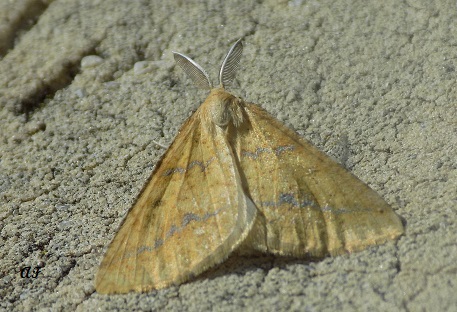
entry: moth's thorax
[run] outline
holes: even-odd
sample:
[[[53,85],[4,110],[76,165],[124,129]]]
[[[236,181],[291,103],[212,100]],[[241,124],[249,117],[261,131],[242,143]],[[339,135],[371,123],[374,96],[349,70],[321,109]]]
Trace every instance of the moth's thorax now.
[[[212,121],[213,122],[220,127],[225,128],[231,121],[236,128],[241,124],[243,120],[242,107],[241,108],[242,101],[226,91],[222,88],[213,88],[210,94],[205,101],[202,106],[206,109],[210,116]]]

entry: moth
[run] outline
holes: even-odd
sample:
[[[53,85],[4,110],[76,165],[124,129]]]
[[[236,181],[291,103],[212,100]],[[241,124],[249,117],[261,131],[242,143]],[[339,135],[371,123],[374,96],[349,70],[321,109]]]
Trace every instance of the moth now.
[[[211,90],[208,97],[193,115],[185,122],[172,144],[158,163],[108,248],[96,276],[95,285],[97,292],[108,294],[134,291],[143,292],[179,284],[222,262],[234,252],[245,254],[261,252],[284,256],[319,258],[353,252],[397,238],[403,233],[403,225],[389,205],[374,191],[340,165],[289,129],[260,107],[236,97],[224,89],[234,78],[243,49],[241,39],[233,44],[223,61],[219,74],[220,85],[213,89],[206,71],[188,56],[173,51],[175,61],[199,88]]]

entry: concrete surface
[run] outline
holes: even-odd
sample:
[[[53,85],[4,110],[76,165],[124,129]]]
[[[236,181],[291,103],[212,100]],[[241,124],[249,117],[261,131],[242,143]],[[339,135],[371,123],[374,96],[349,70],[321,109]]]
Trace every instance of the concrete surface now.
[[[0,311],[126,311],[130,310],[207,311],[457,311],[457,114],[456,110],[457,12],[455,1],[249,1],[69,1],[0,1],[0,121]],[[95,293],[93,281],[102,253],[164,150],[156,142],[168,146],[186,117],[203,101],[207,93],[197,90],[174,64],[171,50],[188,54],[205,67],[215,81],[221,60],[231,44],[243,36],[245,49],[233,94],[262,106],[340,162],[380,193],[406,222],[406,233],[397,242],[375,247],[359,253],[316,261],[266,258],[234,258],[187,284],[149,293],[108,296]],[[36,278],[21,278],[21,268],[43,266]]]

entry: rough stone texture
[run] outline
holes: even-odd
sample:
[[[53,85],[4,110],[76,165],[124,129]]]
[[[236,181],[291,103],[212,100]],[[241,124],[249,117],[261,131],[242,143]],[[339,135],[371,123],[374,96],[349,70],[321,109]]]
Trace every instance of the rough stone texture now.
[[[0,310],[18,311],[162,310],[215,311],[248,310],[295,311],[449,311],[457,307],[457,166],[456,22],[455,1],[395,1],[133,1],[105,0],[5,1],[0,1],[0,298]],[[406,234],[397,241],[344,257],[328,258],[318,262],[272,258],[233,258],[188,284],[143,294],[104,296],[95,293],[93,279],[104,250],[164,149],[154,142],[168,145],[187,116],[205,99],[205,93],[195,89],[180,70],[175,70],[171,50],[187,53],[207,69],[213,78],[230,44],[244,36],[245,51],[233,93],[262,106],[339,161],[385,197],[406,223]],[[21,267],[44,265],[38,278],[20,278]],[[90,58],[81,64],[83,58],[94,54],[103,59]]]

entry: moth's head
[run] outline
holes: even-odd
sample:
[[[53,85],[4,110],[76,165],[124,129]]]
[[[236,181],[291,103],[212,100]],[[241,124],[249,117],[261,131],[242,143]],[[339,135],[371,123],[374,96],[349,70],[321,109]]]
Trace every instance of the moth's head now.
[[[232,122],[235,127],[239,126],[243,120],[242,110],[240,106],[240,100],[223,89],[232,82],[235,76],[236,71],[238,67],[243,48],[241,38],[233,44],[222,63],[219,74],[219,87],[213,88],[208,75],[204,69],[197,63],[189,57],[183,54],[177,52],[173,52],[175,61],[179,65],[198,88],[202,89],[211,90],[210,94],[202,105],[202,112],[206,111],[210,113],[203,116],[210,116],[212,122],[218,126],[224,128]]]
[[[230,93],[226,91],[221,87],[213,88],[205,101],[202,106],[209,110],[212,122],[213,122],[220,127],[224,128],[228,126],[231,121],[236,128],[241,124],[243,119],[242,112],[240,104],[240,100]]]

